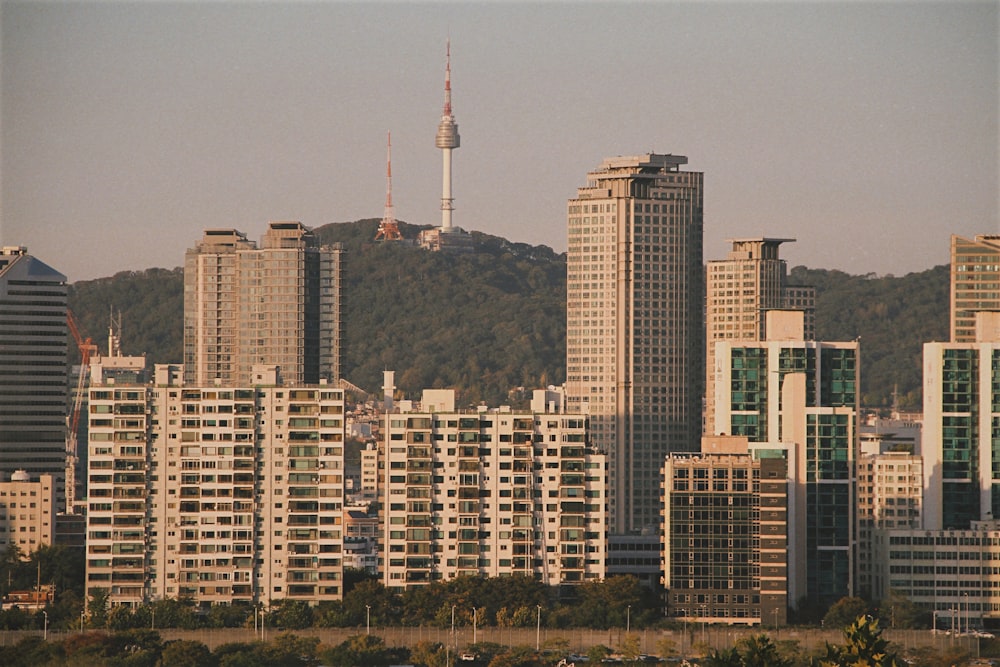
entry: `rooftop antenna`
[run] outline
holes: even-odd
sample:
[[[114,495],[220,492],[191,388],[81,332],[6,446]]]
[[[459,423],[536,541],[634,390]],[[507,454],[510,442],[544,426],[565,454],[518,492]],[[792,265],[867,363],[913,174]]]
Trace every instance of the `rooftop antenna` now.
[[[452,150],[460,146],[460,138],[452,110],[450,60],[450,37],[447,42],[446,61],[445,96],[442,117],[438,127],[435,144],[443,152],[443,176],[441,206],[442,215],[441,232],[448,233],[453,231],[452,222],[452,215],[453,207],[451,166]]]
[[[392,201],[391,146],[391,132],[388,132],[387,151],[386,196],[384,215],[379,225],[375,240],[383,239],[388,241],[402,239],[394,213],[394,207]]]

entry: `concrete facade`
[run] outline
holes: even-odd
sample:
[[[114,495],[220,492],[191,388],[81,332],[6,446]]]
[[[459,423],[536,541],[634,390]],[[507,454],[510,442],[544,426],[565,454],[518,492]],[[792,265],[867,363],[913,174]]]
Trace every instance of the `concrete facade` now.
[[[976,342],[928,343],[924,345],[923,391],[924,409],[923,440],[925,511],[925,529],[967,529],[972,521],[993,519],[1000,515],[1000,452],[995,443],[1000,442],[1000,312],[978,312],[976,316]]]
[[[950,324],[950,341],[955,342],[975,342],[975,312],[1000,310],[1000,235],[977,235],[973,240],[951,235]]]
[[[725,259],[709,261],[706,266],[706,361],[706,386],[705,425],[714,424],[714,385],[715,373],[712,364],[716,340],[760,341],[765,339],[765,312],[772,309],[798,309],[804,312],[803,339],[815,340],[815,289],[811,287],[788,285],[787,263],[779,257],[780,245],[795,239],[758,237],[760,238],[729,239],[732,247]]]
[[[314,603],[342,598],[344,398],[341,390],[323,384],[311,386],[184,387],[167,385],[97,386],[90,388],[89,485],[87,541],[87,590],[107,589],[111,605],[138,605],[160,598],[190,597],[199,605],[264,602],[287,598]]]
[[[29,554],[44,545],[55,544],[56,522],[57,487],[55,475],[43,474],[34,479],[24,471],[17,471],[11,475],[11,479],[0,483],[0,551],[6,550],[10,544],[16,545],[22,557],[27,558]]]
[[[660,470],[667,453],[697,450],[701,431],[704,361],[703,174],[680,170],[688,158],[674,155],[647,154],[607,159],[587,176],[588,184],[568,201],[567,336],[567,390],[570,411],[589,414],[592,443],[609,456],[611,489],[608,503],[612,533],[658,533]]]
[[[514,412],[504,408],[466,412],[454,411],[454,391],[437,389],[420,407],[401,400],[385,417],[383,448],[385,463],[382,491],[383,542],[381,547],[383,583],[394,591],[464,575],[497,577],[520,574],[534,577],[549,585],[571,585],[603,579],[606,571],[606,457],[593,450],[588,442],[586,418],[582,414]]]
[[[760,458],[750,455],[746,438],[730,437],[714,438],[714,447],[703,448],[702,454],[673,454],[666,459],[664,469],[664,517],[663,540],[664,585],[667,590],[667,615],[678,620],[714,623],[757,625],[786,623],[788,603],[788,485],[786,479],[786,460],[780,457]]]
[[[320,246],[313,233],[299,222],[271,222],[259,248],[242,233],[233,229],[207,229],[201,241],[185,255],[184,342],[185,383],[204,387],[217,381],[228,387],[252,382],[252,366],[261,364],[279,366],[283,380],[289,384],[313,384],[322,380],[339,380],[341,357],[340,284],[341,250],[339,246]]]
[[[747,437],[753,447],[784,450],[793,487],[791,495],[789,595],[792,605],[804,598],[815,604],[830,604],[855,590],[855,455],[857,444],[858,391],[860,379],[858,342],[820,342],[803,340],[803,313],[799,311],[772,311],[767,314],[767,340],[759,342],[717,341],[715,362],[716,384],[715,432]]]

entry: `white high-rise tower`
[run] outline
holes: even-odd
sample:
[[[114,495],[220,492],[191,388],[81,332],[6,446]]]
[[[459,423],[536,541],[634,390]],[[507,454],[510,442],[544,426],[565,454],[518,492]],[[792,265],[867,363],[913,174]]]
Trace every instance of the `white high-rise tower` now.
[[[445,90],[445,98],[442,116],[436,136],[436,146],[443,151],[443,176],[441,206],[442,215],[441,228],[441,233],[449,233],[453,231],[452,222],[453,203],[451,170],[452,150],[460,146],[460,140],[457,124],[452,113],[451,96],[450,65],[450,40],[447,47]]]

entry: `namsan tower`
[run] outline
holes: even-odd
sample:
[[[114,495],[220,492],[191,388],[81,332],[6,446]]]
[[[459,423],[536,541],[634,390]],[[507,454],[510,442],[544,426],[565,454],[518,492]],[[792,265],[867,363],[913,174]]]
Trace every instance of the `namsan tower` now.
[[[450,40],[448,40],[447,47],[445,87],[445,96],[442,117],[438,127],[436,138],[436,146],[442,150],[443,156],[443,175],[441,205],[442,218],[440,232],[445,233],[453,232],[452,221],[453,204],[451,167],[452,161],[452,150],[460,146],[460,138],[452,110],[451,93],[450,58]]]

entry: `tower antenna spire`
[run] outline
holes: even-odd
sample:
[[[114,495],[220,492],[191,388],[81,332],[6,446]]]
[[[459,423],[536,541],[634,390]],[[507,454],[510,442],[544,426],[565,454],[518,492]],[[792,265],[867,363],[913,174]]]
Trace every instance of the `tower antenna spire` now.
[[[383,219],[381,221],[376,235],[375,240],[382,238],[386,240],[400,240],[402,236],[398,228],[394,213],[394,208],[392,200],[391,144],[391,131],[387,133],[387,159],[386,182],[386,199]]]

